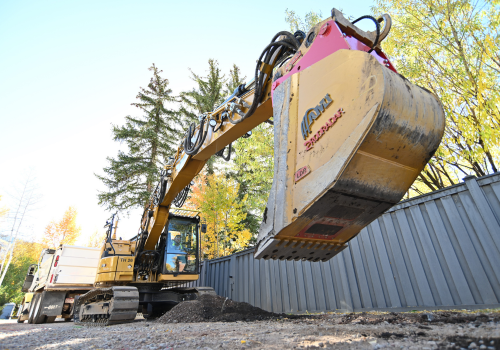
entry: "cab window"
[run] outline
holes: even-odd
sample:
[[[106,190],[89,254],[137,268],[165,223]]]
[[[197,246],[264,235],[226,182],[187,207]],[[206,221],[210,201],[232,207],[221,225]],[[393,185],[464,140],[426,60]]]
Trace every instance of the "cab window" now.
[[[197,273],[197,251],[198,247],[197,234],[197,224],[191,221],[173,218],[169,221],[167,237],[167,243],[165,253],[165,273]]]

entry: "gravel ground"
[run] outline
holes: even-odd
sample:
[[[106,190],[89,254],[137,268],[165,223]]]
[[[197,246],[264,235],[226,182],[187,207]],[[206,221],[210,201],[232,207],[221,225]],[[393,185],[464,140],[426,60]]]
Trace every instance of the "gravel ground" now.
[[[330,314],[313,316],[297,319],[280,318],[269,320],[246,322],[165,323],[140,319],[128,324],[111,326],[106,328],[77,326],[70,322],[59,322],[41,325],[18,324],[13,321],[0,321],[0,349],[209,349],[304,349],[376,349],[393,347],[407,349],[500,349],[500,328],[499,313],[494,313],[484,313],[452,314],[458,323],[445,323],[440,313],[428,313],[416,315],[399,313],[351,314],[346,315]]]

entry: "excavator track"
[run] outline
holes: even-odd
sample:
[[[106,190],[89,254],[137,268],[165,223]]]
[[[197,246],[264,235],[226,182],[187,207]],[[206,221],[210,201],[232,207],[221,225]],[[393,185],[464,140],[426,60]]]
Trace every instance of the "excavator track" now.
[[[132,322],[136,317],[139,304],[139,293],[136,287],[129,287],[117,286],[109,288],[100,288],[92,290],[81,296],[78,300],[74,314],[76,324],[90,326],[104,326]]]

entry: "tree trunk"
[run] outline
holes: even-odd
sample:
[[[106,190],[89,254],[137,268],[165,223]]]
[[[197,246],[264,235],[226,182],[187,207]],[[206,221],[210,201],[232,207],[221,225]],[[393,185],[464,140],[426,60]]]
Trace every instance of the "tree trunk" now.
[[[19,228],[20,228],[27,210],[33,197],[33,190],[29,195],[28,200],[25,206],[22,214],[20,220],[20,222],[17,228],[13,241],[12,241],[8,252],[9,256],[9,259],[6,265],[7,266],[2,266],[3,269],[2,274],[0,278],[0,287],[2,284],[9,267],[12,260],[13,255],[13,251],[15,247],[15,243],[19,232]],[[27,180],[25,186],[23,190],[23,194],[22,198],[24,196],[25,190],[29,180]],[[12,229],[13,230],[14,228],[14,224]]]

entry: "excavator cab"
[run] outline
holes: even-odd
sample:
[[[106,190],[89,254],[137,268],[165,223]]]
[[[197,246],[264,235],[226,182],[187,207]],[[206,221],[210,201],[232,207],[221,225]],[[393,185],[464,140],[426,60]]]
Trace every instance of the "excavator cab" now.
[[[200,247],[199,243],[200,237],[200,219],[198,211],[185,209],[171,208],[167,225],[164,231],[165,247],[161,253],[163,257],[163,261],[158,278],[159,281],[170,282],[189,281],[197,280],[199,275]]]
[[[167,239],[164,255],[163,274],[198,274],[199,252],[198,246],[199,238],[199,217],[194,218],[172,215],[168,222]]]

